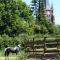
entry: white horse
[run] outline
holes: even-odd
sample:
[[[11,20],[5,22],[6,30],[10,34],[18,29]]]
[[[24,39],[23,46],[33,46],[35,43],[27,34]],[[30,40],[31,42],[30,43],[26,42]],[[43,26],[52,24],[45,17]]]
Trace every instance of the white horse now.
[[[16,56],[19,51],[21,47],[21,44],[20,44],[14,47],[9,47],[5,48],[5,56],[9,56],[9,53],[16,53]]]

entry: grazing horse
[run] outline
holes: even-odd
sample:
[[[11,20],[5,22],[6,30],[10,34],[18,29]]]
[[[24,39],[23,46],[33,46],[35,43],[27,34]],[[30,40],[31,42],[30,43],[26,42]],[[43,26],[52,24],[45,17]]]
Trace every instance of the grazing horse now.
[[[9,47],[5,48],[5,56],[9,56],[9,53],[16,53],[16,56],[19,51],[21,47],[21,45],[17,45],[16,47]]]

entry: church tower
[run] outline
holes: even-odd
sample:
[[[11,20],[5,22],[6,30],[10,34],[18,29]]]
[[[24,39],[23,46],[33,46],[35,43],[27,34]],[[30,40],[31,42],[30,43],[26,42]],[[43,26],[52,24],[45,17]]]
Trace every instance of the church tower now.
[[[51,4],[51,20],[53,24],[55,19],[54,18],[53,12],[54,8],[53,10],[53,4]]]
[[[47,18],[49,21],[50,22],[54,24],[54,20],[53,9],[53,5],[52,3],[50,8],[49,0],[46,0],[46,8],[45,9],[47,10],[45,10]]]
[[[53,4],[50,6],[49,0],[32,0],[33,2],[32,7],[33,5],[33,10],[32,8],[33,12],[33,15],[36,19],[37,21],[39,19],[40,21],[40,15],[41,17],[40,12],[41,14],[43,10],[45,16],[46,16],[48,21],[52,23],[54,23],[54,19],[53,10]]]

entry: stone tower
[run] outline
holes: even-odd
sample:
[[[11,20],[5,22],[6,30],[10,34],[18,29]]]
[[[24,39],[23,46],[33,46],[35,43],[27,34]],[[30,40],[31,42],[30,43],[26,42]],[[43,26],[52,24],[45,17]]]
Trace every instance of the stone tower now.
[[[54,24],[54,20],[53,9],[53,5],[52,3],[50,8],[49,0],[46,0],[46,6],[45,10],[47,18],[50,22]]]

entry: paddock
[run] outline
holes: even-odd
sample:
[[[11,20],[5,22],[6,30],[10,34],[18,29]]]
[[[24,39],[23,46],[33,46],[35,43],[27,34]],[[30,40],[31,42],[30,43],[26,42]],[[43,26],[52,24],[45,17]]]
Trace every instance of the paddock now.
[[[24,50],[18,51],[20,52],[16,55],[15,53],[10,53],[9,56],[5,57],[4,55],[4,51],[2,50],[0,50],[0,60],[20,60],[25,58],[22,56],[25,56],[25,54]]]
[[[25,43],[25,51],[28,55],[28,57],[32,57],[41,58],[45,57],[46,58],[54,58],[59,55],[60,55],[60,38],[55,38],[51,39],[53,38],[49,38],[43,37],[45,38],[40,38],[42,39],[37,40],[34,38],[30,41],[29,39],[28,42]],[[50,39],[50,40],[49,41],[49,39]]]
[[[25,42],[24,46],[24,50],[26,53],[28,57],[27,60],[29,60],[29,58],[32,59],[36,59],[34,60],[41,59],[41,60],[44,59],[48,59],[52,60],[56,58],[57,55],[60,55],[60,38],[54,38],[52,39],[51,37],[49,41],[49,38],[41,38],[40,40],[36,40],[34,37],[32,40],[27,40],[29,41]],[[12,53],[9,55],[9,60],[17,60],[18,56],[17,58],[16,54]],[[6,59],[5,58],[3,51],[1,52],[0,50],[0,59],[2,60]],[[20,53],[20,52],[19,51],[19,53]],[[18,53],[18,55],[19,55],[19,54]]]

